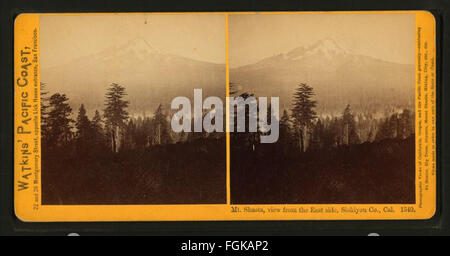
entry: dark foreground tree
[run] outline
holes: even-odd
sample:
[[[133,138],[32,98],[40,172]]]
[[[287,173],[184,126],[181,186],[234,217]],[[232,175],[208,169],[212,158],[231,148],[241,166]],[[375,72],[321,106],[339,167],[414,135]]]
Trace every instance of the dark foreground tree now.
[[[89,138],[89,136],[91,132],[91,123],[88,118],[86,114],[86,111],[83,103],[80,107],[78,113],[78,115],[76,121],[75,126],[77,130],[76,135],[77,140],[85,142],[87,142]]]
[[[129,102],[123,99],[126,95],[125,88],[117,83],[112,83],[108,89],[106,96],[106,107],[104,111],[104,116],[106,120],[106,132],[108,136],[108,142],[110,142],[111,148],[113,152],[118,152],[120,138],[119,138],[121,130],[125,127],[126,121],[128,118],[128,114],[127,109]]]
[[[92,142],[96,144],[94,145],[100,146],[104,146],[105,142],[105,138],[104,131],[102,123],[103,123],[102,118],[99,112],[99,111],[96,110],[93,118],[91,124],[91,129],[93,141]]]
[[[307,141],[307,137],[313,121],[317,116],[316,112],[314,110],[318,102],[312,99],[314,95],[313,88],[305,83],[301,83],[296,89],[293,100],[292,117],[295,131],[299,137],[299,143],[300,151],[303,152],[306,150],[305,141]]]
[[[257,126],[259,115],[258,104],[254,93],[245,92],[239,93],[240,89],[241,89],[239,85],[234,84],[230,89],[230,95],[237,98],[235,99],[237,103],[232,106],[230,104],[230,112],[232,112],[232,116],[233,120],[233,127],[232,127],[234,132],[231,134],[231,138],[234,144],[239,147],[254,151],[259,141],[260,136],[260,132],[258,130],[254,131],[250,131],[251,129],[251,120],[255,121]],[[267,114],[269,115],[271,110],[270,104]],[[257,111],[249,111],[253,108]],[[252,127],[257,129],[259,128],[254,126]],[[244,118],[239,120],[242,116]]]
[[[283,152],[291,150],[293,145],[293,140],[294,140],[291,127],[291,121],[288,113],[285,109],[284,111],[279,124],[279,137],[278,144],[282,146],[282,150]]]
[[[360,140],[358,134],[357,135],[356,123],[354,115],[349,104],[348,104],[343,113],[343,118],[342,133],[343,143],[347,145],[359,144]]]
[[[321,119],[319,118],[315,124],[313,125],[312,132],[309,149],[316,150],[323,148],[324,144],[325,136],[326,138],[325,132],[325,128]]]
[[[43,126],[43,128],[46,132],[43,137],[44,144],[51,148],[56,146],[60,146],[68,143],[72,137],[71,129],[73,120],[70,118],[72,109],[67,102],[68,98],[63,94],[56,93],[52,95],[49,99],[49,110],[46,122]]]
[[[168,144],[172,143],[172,141],[170,133],[170,127],[169,123],[167,119],[167,116],[163,109],[163,106],[160,104],[154,114],[153,122],[154,128],[153,126],[154,133],[153,140],[154,138],[153,144],[159,145],[164,144]]]
[[[408,109],[404,109],[402,113],[400,114],[399,119],[399,123],[398,128],[397,137],[403,139],[408,137],[412,134],[414,133],[414,124],[413,120],[414,114]]]

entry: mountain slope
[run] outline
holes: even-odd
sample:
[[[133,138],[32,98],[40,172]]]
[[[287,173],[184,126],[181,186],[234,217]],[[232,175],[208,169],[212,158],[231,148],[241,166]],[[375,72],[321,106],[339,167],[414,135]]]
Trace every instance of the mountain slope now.
[[[217,64],[199,61],[161,52],[154,48],[143,39],[137,38],[117,47],[110,48],[93,55],[82,57],[63,65],[48,68],[41,71],[41,81],[47,84],[47,89],[52,93],[66,93],[73,108],[78,108],[82,102],[91,114],[95,109],[100,110],[104,108],[104,95],[109,84],[114,82],[125,86],[130,104],[130,114],[151,114],[159,104],[170,104],[173,98],[180,96],[193,97],[193,88],[203,88],[204,97],[212,95],[217,96],[225,96],[225,64]]]
[[[353,54],[340,46],[331,39],[325,39],[307,47],[300,47],[286,53],[269,57],[253,64],[240,67],[230,70],[230,81],[239,84],[243,91],[253,92],[258,96],[280,96],[280,108],[290,108],[293,92],[297,85],[304,82],[310,84],[314,89],[318,103],[318,110],[323,113],[339,113],[344,109],[346,104],[352,104],[356,109],[365,110],[380,110],[387,105],[394,105],[400,107],[405,107],[414,102],[414,65],[392,63],[365,56]]]

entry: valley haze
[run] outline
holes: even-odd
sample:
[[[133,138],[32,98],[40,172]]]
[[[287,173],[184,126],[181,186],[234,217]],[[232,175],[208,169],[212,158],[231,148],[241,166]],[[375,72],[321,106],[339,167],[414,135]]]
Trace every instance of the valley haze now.
[[[243,91],[253,92],[256,96],[271,97],[280,97],[280,108],[289,110],[293,89],[302,81],[314,86],[318,100],[321,104],[320,113],[333,114],[333,110],[343,108],[347,102],[352,105],[381,110],[380,102],[397,106],[400,108],[412,106],[414,101],[414,66],[409,64],[399,64],[352,53],[330,38],[326,38],[308,46],[300,46],[287,52],[265,58],[253,64],[230,69],[230,82],[239,84]],[[151,114],[160,103],[166,103],[178,96],[193,97],[193,88],[202,88],[205,97],[212,96],[225,97],[225,65],[195,60],[163,52],[154,48],[144,39],[138,37],[122,45],[106,49],[96,54],[81,57],[71,62],[57,66],[41,69],[42,79],[50,92],[59,91],[70,96],[72,108],[77,108],[83,102],[89,113],[103,108],[103,95],[108,85],[115,82],[126,86],[130,103],[130,114],[138,116]]]

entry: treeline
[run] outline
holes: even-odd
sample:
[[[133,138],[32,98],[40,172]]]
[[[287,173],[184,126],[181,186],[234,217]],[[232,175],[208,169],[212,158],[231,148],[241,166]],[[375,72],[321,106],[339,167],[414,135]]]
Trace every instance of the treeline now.
[[[67,95],[56,93],[48,97],[43,84],[41,109],[42,149],[42,203],[50,205],[61,204],[201,204],[226,203],[226,185],[225,138],[219,134],[191,133],[173,133],[168,118],[169,112],[160,104],[152,116],[134,118],[130,116],[127,110],[129,103],[125,98],[126,94],[124,87],[118,84],[111,84],[105,94],[105,107],[101,110],[95,110],[91,118],[87,115],[85,106],[81,104],[77,111],[72,111]]]
[[[131,117],[127,110],[129,102],[123,98],[126,96],[125,88],[117,83],[112,83],[107,90],[105,97],[105,107],[102,115],[97,109],[92,119],[89,119],[84,104],[81,104],[74,119],[72,109],[69,104],[69,100],[65,94],[56,93],[47,98],[48,92],[45,91],[45,84],[41,84],[41,124],[43,145],[50,150],[73,142],[81,149],[89,149],[97,148],[108,149],[114,152],[125,150],[141,149],[157,145],[163,145],[176,143],[189,142],[202,138],[204,139],[209,138],[218,139],[224,136],[220,133],[208,133],[204,132],[198,133],[176,133],[171,130],[170,123],[169,112],[161,103],[151,117],[147,116]]]
[[[318,116],[315,120],[311,120],[309,124],[302,129],[298,127],[298,120],[294,117],[286,112],[285,110],[280,121],[280,137],[279,142],[283,144],[292,144],[290,145],[304,151],[309,150],[315,150],[323,148],[340,147],[338,146],[360,144],[366,142],[371,142],[380,141],[386,139],[405,139],[414,134],[414,115],[410,110],[405,109],[400,113],[393,113],[388,117],[376,119],[369,115],[358,114],[358,115],[353,114],[351,106],[347,105],[343,111],[341,116],[332,117],[328,116],[324,118]]]
[[[91,148],[101,147],[113,151],[139,149],[159,145],[187,142],[209,138],[217,139],[225,137],[223,133],[191,132],[174,133],[170,126],[170,114],[163,104],[159,105],[152,116],[130,117],[127,110],[129,102],[123,98],[126,96],[125,87],[113,82],[108,88],[105,97],[105,107],[102,111],[96,110],[92,119],[88,118],[85,107],[81,104],[74,119],[67,95],[58,93],[46,97],[45,85],[42,84],[41,124],[43,145],[48,148],[54,148],[74,142],[80,147]],[[318,103],[313,99],[314,95],[313,88],[307,84],[301,82],[296,89],[293,95],[292,109],[284,110],[279,121],[279,137],[278,144],[283,144],[283,149],[305,151],[371,142],[394,138],[404,139],[414,134],[414,113],[408,109],[404,109],[400,112],[391,112],[388,116],[375,118],[372,113],[363,113],[355,114],[350,105],[347,105],[340,116],[319,116],[315,110]],[[232,133],[232,140],[236,147],[247,147],[256,151],[262,132],[253,133],[246,132],[242,133]],[[255,96],[250,93],[240,93],[234,88],[236,84],[231,84],[230,92],[232,96],[239,96],[245,99]],[[237,117],[239,111],[245,111],[246,126],[250,118],[248,107],[232,109]],[[270,110],[267,119],[271,121]]]
[[[129,115],[125,88],[113,82],[106,90],[104,109],[95,110],[90,119],[83,104],[74,112],[70,106],[68,97],[60,92],[48,96],[43,83],[41,88],[42,170],[43,193],[42,199],[44,204],[165,204],[225,203],[226,199],[226,156],[224,133],[190,132],[173,133],[170,124],[171,113],[161,103],[151,116],[133,117]],[[371,113],[354,113],[350,105],[345,106],[340,116],[321,116],[317,114],[313,88],[306,84],[299,84],[293,95],[292,109],[283,111],[279,123],[279,140],[273,144],[260,144],[260,136],[265,132],[231,132],[231,193],[233,202],[242,203],[367,202],[410,203],[414,198],[414,113],[408,109],[379,116]],[[254,96],[250,93],[240,93],[231,86],[231,95],[246,98]],[[250,117],[247,107],[235,107],[234,112],[245,111],[246,127]]]
[[[381,114],[372,112],[355,113],[350,105],[344,105],[339,115],[321,115],[315,112],[319,103],[315,101],[313,88],[306,84],[299,84],[293,93],[291,108],[284,110],[280,117],[278,142],[271,144],[262,144],[258,142],[260,133],[232,133],[230,155],[230,190],[232,204],[332,204],[410,204],[415,202],[414,129],[414,113],[408,109],[402,109]],[[239,93],[235,90],[230,90],[235,95],[239,95],[244,98],[254,96],[250,93]]]
[[[400,111],[391,111],[391,113],[384,114],[384,117],[377,117],[373,114],[368,112],[355,114],[349,104],[342,110],[342,114],[338,116],[320,116],[316,113],[315,109],[318,103],[313,98],[315,94],[312,87],[305,83],[300,83],[293,94],[292,108],[289,110],[284,110],[279,121],[279,139],[277,143],[282,145],[280,150],[297,150],[304,153],[308,150],[316,150],[351,145],[397,138],[402,139],[406,139],[414,134],[414,112],[406,108]],[[247,147],[253,150],[256,150],[260,134],[243,133],[245,134],[231,134],[235,142],[235,147]],[[230,92],[235,96],[239,96],[245,99],[255,95],[247,92],[239,94],[237,89],[232,89],[237,85],[231,84]],[[233,111],[247,111],[248,109],[236,109]],[[271,121],[271,115],[266,118]],[[249,119],[247,112],[246,119]]]

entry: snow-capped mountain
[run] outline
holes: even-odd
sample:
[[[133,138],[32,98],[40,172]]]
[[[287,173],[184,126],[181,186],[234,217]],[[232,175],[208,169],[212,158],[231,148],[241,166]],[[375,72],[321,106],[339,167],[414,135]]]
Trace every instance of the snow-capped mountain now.
[[[114,61],[114,59],[119,58],[139,59],[143,60],[143,58],[149,55],[154,54],[165,54],[160,50],[151,46],[145,39],[138,37],[137,39],[131,40],[124,44],[119,46],[109,48],[91,56],[97,60],[106,61]]]
[[[352,104],[354,108],[383,110],[384,106],[393,105],[400,107],[412,106],[414,101],[414,65],[393,63],[352,53],[331,39],[325,39],[308,46],[301,46],[290,51],[263,59],[255,63],[230,70],[230,82],[237,83],[242,92],[246,91],[261,96],[280,96],[280,107],[289,109],[295,87],[300,83],[305,82],[313,86],[318,102],[318,111],[324,113],[341,112],[347,104]],[[121,45],[106,49],[95,54],[79,58],[71,62],[41,70],[41,81],[47,84],[47,90],[51,93],[65,93],[69,97],[71,106],[76,110],[83,102],[89,113],[104,109],[104,95],[109,84],[115,82],[125,86],[130,104],[130,113],[136,115],[151,114],[160,103],[169,104],[174,97],[183,96],[192,97],[194,88],[203,88],[203,97],[212,96],[225,97],[225,64],[216,64],[194,60],[163,52],[155,48],[141,37]]]
[[[127,91],[131,114],[151,114],[159,104],[170,104],[173,98],[180,96],[193,97],[193,88],[203,88],[203,96],[225,96],[225,64],[217,64],[194,60],[164,52],[155,48],[142,38],[136,38],[122,45],[109,48],[95,54],[79,58],[69,63],[62,64],[58,66],[41,69],[41,81],[47,84],[47,88],[50,93],[65,93],[70,100],[72,108],[77,109],[80,104],[84,103],[89,113],[104,109],[104,95],[109,84],[114,82],[125,86]]]
[[[366,56],[354,54],[350,51],[342,47],[332,39],[324,39],[306,47],[302,46],[288,52],[269,57],[252,64],[236,68],[230,70],[230,81],[241,86],[242,90],[254,93],[258,96],[280,96],[280,107],[289,109],[292,99],[292,95],[298,83],[307,83],[314,88],[319,112],[333,113],[335,114],[341,112],[347,104],[352,104],[355,108],[371,110],[381,110],[387,105],[402,107],[410,106],[414,101],[414,65],[392,63]]]
[[[328,38],[323,40],[319,41],[308,47],[299,47],[287,53],[284,57],[294,60],[299,60],[306,57],[310,56],[323,55],[324,57],[329,59],[337,57],[342,56],[348,53],[348,51],[339,46],[334,40]]]

